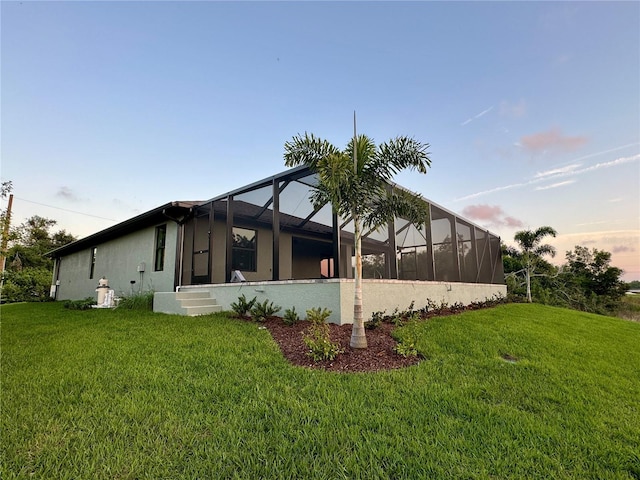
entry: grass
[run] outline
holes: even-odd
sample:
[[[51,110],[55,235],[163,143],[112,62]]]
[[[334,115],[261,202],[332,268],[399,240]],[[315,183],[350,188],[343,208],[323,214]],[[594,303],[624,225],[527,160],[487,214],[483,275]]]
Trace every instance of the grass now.
[[[416,349],[427,358],[417,366],[398,371],[363,374],[336,374],[289,366],[267,332],[254,323],[236,321],[223,316],[183,317],[124,310],[68,311],[59,304],[2,305],[1,355],[1,478],[91,479],[96,478],[356,478],[640,478],[640,323],[537,305],[510,305],[431,320],[415,327]],[[512,363],[501,358],[507,354],[518,359]]]
[[[626,319],[635,321],[640,323],[640,294],[635,294],[631,295],[626,295],[622,297],[616,316]]]

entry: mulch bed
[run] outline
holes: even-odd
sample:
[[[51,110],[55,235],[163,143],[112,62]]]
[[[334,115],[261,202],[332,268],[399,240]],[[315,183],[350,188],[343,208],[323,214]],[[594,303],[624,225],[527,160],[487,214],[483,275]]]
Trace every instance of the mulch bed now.
[[[404,357],[394,352],[394,348],[398,343],[390,336],[395,325],[388,323],[383,323],[378,328],[371,330],[366,330],[368,349],[353,349],[349,346],[351,334],[352,325],[348,324],[340,326],[329,323],[331,341],[339,344],[343,352],[332,361],[324,361],[314,362],[312,358],[308,356],[308,349],[303,342],[303,336],[310,324],[308,321],[300,321],[292,326],[285,325],[280,318],[274,317],[261,324],[267,328],[287,360],[294,365],[317,369],[340,372],[366,372],[401,368],[417,364],[421,359],[415,356],[411,357]]]
[[[351,349],[350,344],[352,325],[348,324],[340,326],[329,322],[330,337],[332,342],[338,343],[343,352],[332,361],[323,361],[315,362],[308,354],[308,349],[302,340],[310,324],[307,320],[297,322],[292,326],[285,325],[281,317],[271,317],[259,325],[264,326],[269,331],[285,357],[291,364],[309,368],[340,372],[367,372],[396,369],[418,364],[423,359],[419,356],[404,357],[396,353],[394,349],[397,343],[390,335],[395,327],[394,323],[384,322],[374,329],[365,329],[368,347],[364,349]],[[480,309],[490,307],[504,301],[499,299],[465,306],[460,304],[449,306],[442,306],[433,310],[420,312],[422,320],[426,320],[435,316],[445,316],[460,313],[464,311]],[[249,317],[244,320],[252,321]]]

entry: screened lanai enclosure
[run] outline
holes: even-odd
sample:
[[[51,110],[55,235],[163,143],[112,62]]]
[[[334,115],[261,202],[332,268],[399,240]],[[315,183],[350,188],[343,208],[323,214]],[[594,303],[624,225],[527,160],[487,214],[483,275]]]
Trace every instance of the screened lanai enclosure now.
[[[247,281],[270,281],[353,278],[354,264],[354,238],[353,221],[349,218],[341,218],[334,214],[330,204],[315,209],[310,197],[318,178],[306,167],[299,167],[204,202],[195,208],[191,217],[182,227],[180,263],[177,268],[179,286],[230,283],[235,271]],[[378,230],[365,231],[362,238],[363,278],[494,284],[504,284],[504,278],[499,237],[425,199],[428,206],[428,216],[419,227],[399,217]],[[389,185],[390,189],[403,187]]]

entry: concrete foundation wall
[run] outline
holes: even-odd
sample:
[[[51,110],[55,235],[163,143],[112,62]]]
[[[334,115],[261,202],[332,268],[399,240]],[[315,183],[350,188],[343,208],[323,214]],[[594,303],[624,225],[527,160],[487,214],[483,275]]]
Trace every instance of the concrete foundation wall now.
[[[382,280],[363,280],[363,312],[365,320],[371,318],[372,313],[378,311],[385,311],[390,315],[396,308],[400,311],[405,310],[414,302],[414,309],[425,307],[429,300],[439,305],[443,302],[450,305],[458,302],[467,305],[475,301],[484,301],[497,295],[506,296],[506,285],[436,282],[426,281]],[[341,301],[342,323],[352,323],[355,281],[341,282]]]
[[[295,308],[301,318],[305,317],[305,310],[316,307],[327,308],[333,312],[329,320],[334,323],[340,323],[340,283],[332,280],[301,280],[297,281],[259,282],[234,283],[215,285],[203,285],[183,287],[180,291],[203,290],[211,291],[211,295],[224,310],[231,310],[231,304],[244,294],[248,301],[255,297],[260,304],[266,300],[282,308],[278,315],[283,315],[286,309]]]
[[[329,279],[268,282],[252,282],[229,284],[188,286],[182,287],[180,291],[201,290],[208,290],[224,310],[231,310],[231,303],[236,301],[243,293],[248,300],[256,297],[259,302],[267,300],[283,308],[278,314],[283,316],[285,309],[294,307],[301,318],[305,317],[305,310],[316,307],[327,308],[333,312],[328,321],[339,324],[351,324],[353,319],[354,281],[347,279]],[[459,302],[464,304],[489,299],[497,295],[506,296],[506,285],[500,285],[390,280],[363,280],[363,309],[365,321],[376,311],[385,311],[390,315],[394,309],[405,310],[414,302],[414,309],[424,307],[429,299],[439,305],[443,301],[450,305]]]

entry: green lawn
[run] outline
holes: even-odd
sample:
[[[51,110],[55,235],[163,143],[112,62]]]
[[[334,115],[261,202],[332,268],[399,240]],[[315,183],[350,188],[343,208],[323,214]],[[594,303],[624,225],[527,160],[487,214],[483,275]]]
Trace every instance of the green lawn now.
[[[320,479],[431,478],[640,478],[640,323],[537,305],[510,305],[431,320],[418,326],[418,350],[427,358],[417,366],[398,371],[361,374],[336,374],[289,366],[265,329],[218,315],[192,318],[128,311],[68,311],[59,304],[22,304],[1,306],[1,478],[85,479],[174,478],[316,478]],[[503,353],[519,358],[515,364],[501,359]]]

